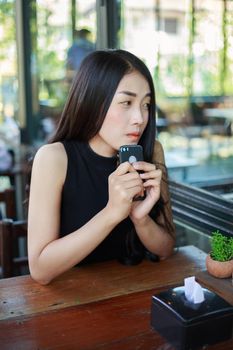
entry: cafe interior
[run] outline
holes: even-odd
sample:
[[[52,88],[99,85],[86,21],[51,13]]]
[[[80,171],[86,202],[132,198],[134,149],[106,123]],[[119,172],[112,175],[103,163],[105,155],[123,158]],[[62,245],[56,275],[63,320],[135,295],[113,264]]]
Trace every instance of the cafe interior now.
[[[233,349],[232,336],[220,331],[221,327],[232,331],[233,279],[233,267],[230,277],[224,278],[211,277],[206,268],[206,257],[211,250],[212,233],[217,231],[230,240],[233,236],[233,1],[228,0],[0,0],[0,316],[0,349],[7,349],[180,349],[196,349],[207,344],[210,349]],[[175,253],[172,257],[153,265],[147,261],[135,267],[125,267],[115,262],[107,262],[99,266],[83,266],[60,277],[48,286],[39,286],[29,275],[27,252],[27,207],[31,162],[37,150],[49,140],[60,118],[74,75],[79,67],[72,66],[73,48],[76,42],[81,45],[80,61],[91,51],[108,48],[120,48],[132,52],[146,63],[153,77],[156,93],[156,137],[163,145],[176,234]],[[202,326],[194,331],[189,319],[184,331],[193,335],[176,336],[184,325],[177,325],[169,313],[164,313],[160,303],[160,292],[183,285],[184,278],[194,276],[204,289],[218,295],[228,303],[228,309],[223,315],[224,327],[210,317],[207,310]],[[157,324],[156,312],[161,313],[159,317],[177,331],[169,333]],[[213,327],[220,336],[208,335],[208,327]],[[200,342],[194,345],[195,331],[200,335]],[[152,295],[157,295],[150,307],[149,303]]]

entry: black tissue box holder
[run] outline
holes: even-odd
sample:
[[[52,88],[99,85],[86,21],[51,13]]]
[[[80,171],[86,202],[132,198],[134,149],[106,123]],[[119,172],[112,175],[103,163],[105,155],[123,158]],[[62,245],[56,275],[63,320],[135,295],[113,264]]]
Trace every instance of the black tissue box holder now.
[[[177,349],[181,350],[194,349],[205,345],[209,345],[224,341],[232,337],[233,319],[233,306],[216,294],[207,289],[203,288],[204,296],[205,300],[201,303],[197,304],[192,303],[187,300],[184,293],[184,286],[170,289],[152,297],[151,316],[151,326],[172,345]]]

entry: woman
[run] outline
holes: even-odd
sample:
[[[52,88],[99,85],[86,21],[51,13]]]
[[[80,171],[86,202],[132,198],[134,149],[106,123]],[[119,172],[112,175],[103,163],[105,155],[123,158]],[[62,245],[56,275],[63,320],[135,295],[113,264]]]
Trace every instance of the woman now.
[[[28,223],[28,243],[29,265],[32,277],[41,284],[47,284],[54,278],[77,264],[112,259],[118,259],[125,263],[137,264],[148,254],[152,257],[166,258],[173,252],[175,234],[167,185],[162,147],[158,141],[155,142],[155,96],[152,78],[145,64],[132,54],[123,50],[104,50],[92,53],[85,58],[75,78],[56,132],[50,144],[40,147],[34,159],[31,180]],[[126,162],[119,165],[117,154],[120,147],[126,144],[139,144],[143,147],[145,161],[132,163]],[[133,201],[134,197],[141,194],[145,190],[147,196],[141,201]]]

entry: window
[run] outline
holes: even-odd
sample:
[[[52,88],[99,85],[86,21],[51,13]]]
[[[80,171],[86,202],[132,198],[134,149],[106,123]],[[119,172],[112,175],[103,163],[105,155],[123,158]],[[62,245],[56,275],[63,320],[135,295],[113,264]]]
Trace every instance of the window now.
[[[15,23],[15,7],[14,1],[0,1],[0,126],[3,122],[5,117],[12,117],[17,118],[18,108],[18,89],[17,66],[16,40]]]
[[[164,31],[169,34],[178,34],[178,20],[175,18],[164,18]]]

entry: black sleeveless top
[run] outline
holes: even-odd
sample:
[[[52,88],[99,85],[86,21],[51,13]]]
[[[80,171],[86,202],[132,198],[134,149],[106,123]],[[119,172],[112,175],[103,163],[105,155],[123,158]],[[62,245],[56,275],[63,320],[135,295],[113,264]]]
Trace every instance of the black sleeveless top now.
[[[92,150],[88,144],[73,140],[62,142],[66,151],[68,160],[67,171],[62,193],[61,209],[60,236],[65,236],[81,227],[91,219],[95,215],[106,206],[108,199],[108,176],[117,168],[117,157],[104,157],[97,154]],[[128,218],[117,225],[114,229],[95,250],[86,257],[81,263],[86,263],[121,258],[127,255],[126,240],[126,235],[133,227],[132,221]]]

